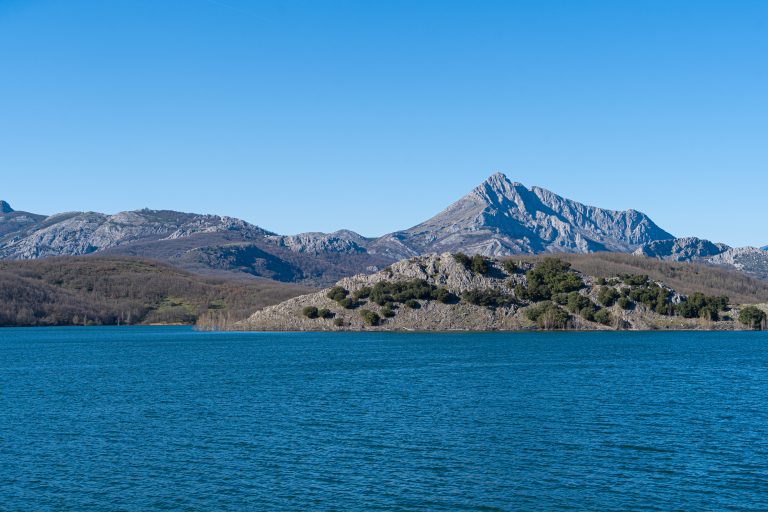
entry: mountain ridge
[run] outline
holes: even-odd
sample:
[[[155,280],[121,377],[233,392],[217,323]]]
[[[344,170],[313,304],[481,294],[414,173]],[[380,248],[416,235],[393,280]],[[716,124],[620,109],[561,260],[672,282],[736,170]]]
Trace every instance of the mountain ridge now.
[[[467,194],[430,219],[411,228],[385,235],[372,244],[372,252],[396,255],[399,259],[432,252],[457,251],[493,256],[547,252],[567,252],[628,251],[652,240],[674,238],[671,234],[661,229],[646,215],[635,210],[616,211],[598,208],[567,199],[540,187],[527,188],[519,182],[512,181],[501,173],[495,173]]]
[[[619,211],[599,208],[568,199],[538,186],[527,187],[501,173],[494,173],[465,195],[432,217],[409,228],[372,238],[344,229],[329,233],[310,232],[291,235],[278,234],[237,218],[215,215],[144,209],[108,214],[93,212],[68,212],[45,216],[13,211],[0,214],[0,259],[35,259],[56,256],[74,256],[94,254],[127,255],[164,261],[194,272],[240,274],[308,284],[315,286],[332,283],[345,276],[363,272],[374,272],[396,261],[429,253],[460,252],[490,256],[505,256],[518,254],[616,252],[631,253],[651,244],[675,239],[673,235],[659,227],[648,215],[633,209]],[[6,210],[14,210],[6,203]]]

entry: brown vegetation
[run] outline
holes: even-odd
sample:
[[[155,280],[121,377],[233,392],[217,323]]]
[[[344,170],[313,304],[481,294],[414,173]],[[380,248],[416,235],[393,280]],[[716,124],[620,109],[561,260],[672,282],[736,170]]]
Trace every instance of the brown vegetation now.
[[[596,253],[592,254],[557,254],[557,258],[570,262],[574,269],[591,276],[609,278],[619,275],[630,274],[647,274],[653,281],[661,281],[681,293],[688,295],[698,292],[711,296],[726,295],[733,304],[748,304],[768,302],[768,282],[756,279],[736,270],[730,270],[707,265],[671,262],[620,253]],[[509,258],[513,261],[537,262],[547,256],[525,256]]]
[[[228,280],[202,277],[157,262],[128,258],[91,257],[57,258],[29,261],[0,261],[0,326],[102,325],[165,323],[198,323],[205,327],[214,326],[221,322],[232,322],[246,317],[255,310],[307,292],[308,288],[266,280]]]

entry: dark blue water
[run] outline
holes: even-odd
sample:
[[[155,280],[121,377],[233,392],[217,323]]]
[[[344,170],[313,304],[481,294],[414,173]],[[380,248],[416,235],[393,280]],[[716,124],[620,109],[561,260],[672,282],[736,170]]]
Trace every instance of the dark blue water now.
[[[185,328],[68,328],[62,329],[0,330],[0,510],[15,510],[599,510],[768,510],[768,334],[754,333],[383,334],[259,334],[197,333]]]

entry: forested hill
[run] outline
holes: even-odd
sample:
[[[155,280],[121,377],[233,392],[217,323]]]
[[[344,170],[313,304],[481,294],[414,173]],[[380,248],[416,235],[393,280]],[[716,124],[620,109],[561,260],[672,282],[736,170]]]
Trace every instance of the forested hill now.
[[[306,287],[261,279],[231,280],[206,278],[157,262],[127,258],[78,257],[23,261],[0,261],[0,326],[93,325],[172,323],[193,324],[199,319],[214,318],[241,319],[257,309],[309,291]]]

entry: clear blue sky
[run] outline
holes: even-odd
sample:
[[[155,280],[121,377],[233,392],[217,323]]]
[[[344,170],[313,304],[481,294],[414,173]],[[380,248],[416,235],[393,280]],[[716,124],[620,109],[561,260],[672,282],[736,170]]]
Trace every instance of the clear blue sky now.
[[[18,209],[47,213],[69,210],[116,211],[146,207],[233,215],[282,233],[347,228],[376,236],[426,220],[497,170],[527,185],[539,185],[582,202],[615,209],[639,208],[677,236],[696,235],[736,245],[768,244],[768,2],[761,0],[514,1],[132,0],[0,0],[0,195]]]

